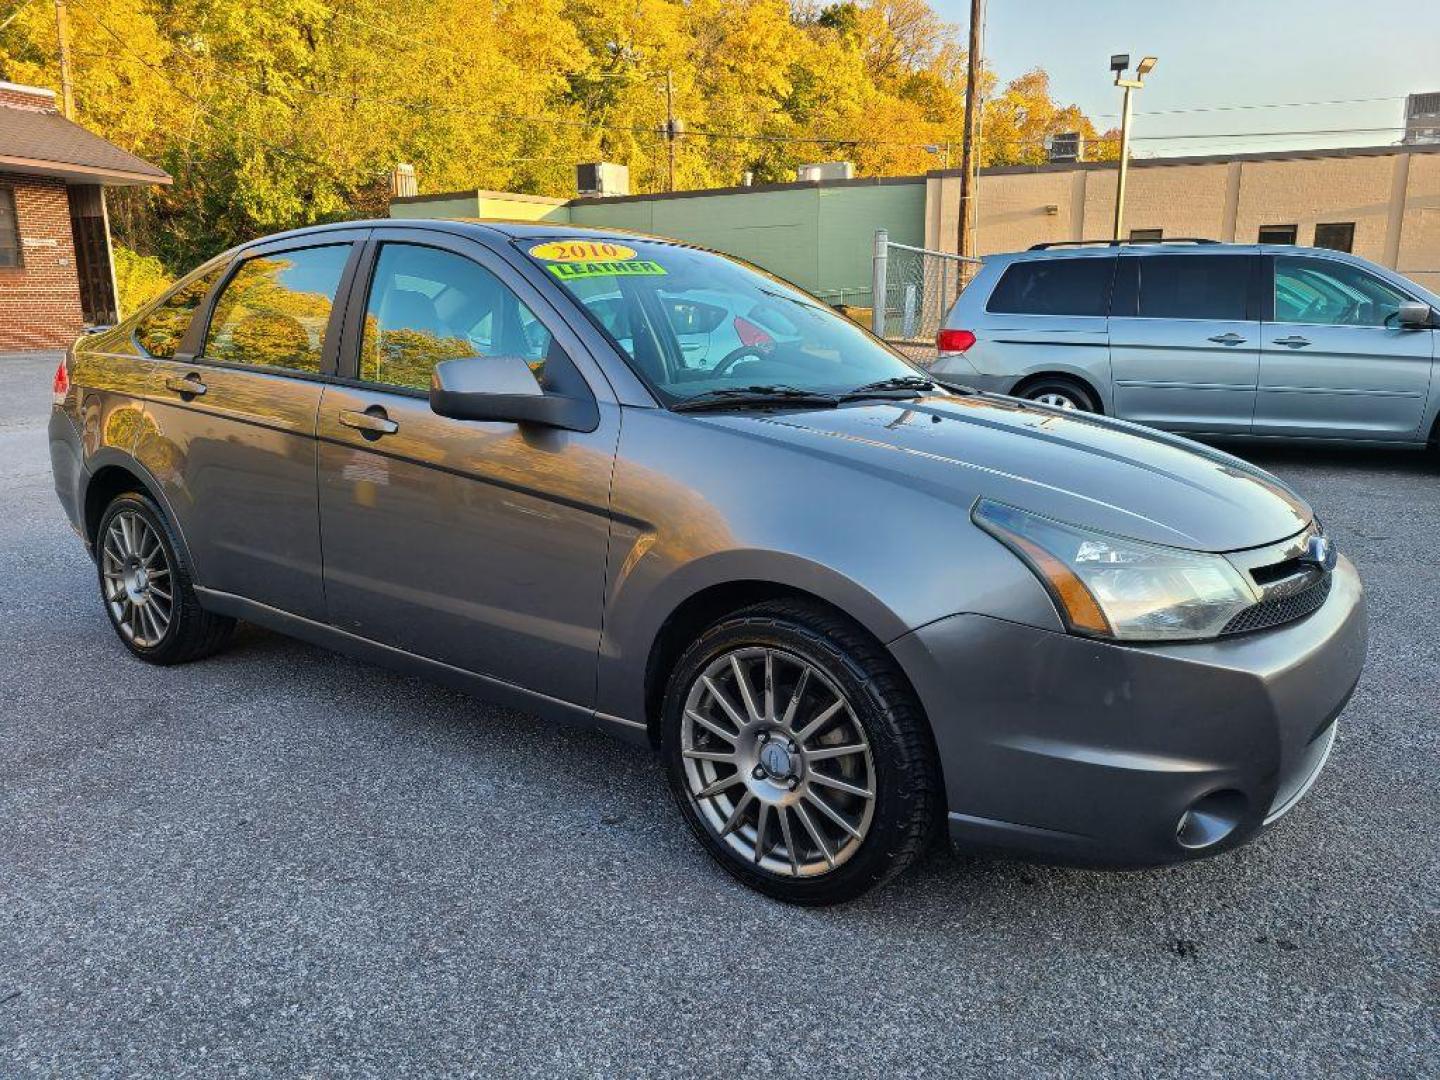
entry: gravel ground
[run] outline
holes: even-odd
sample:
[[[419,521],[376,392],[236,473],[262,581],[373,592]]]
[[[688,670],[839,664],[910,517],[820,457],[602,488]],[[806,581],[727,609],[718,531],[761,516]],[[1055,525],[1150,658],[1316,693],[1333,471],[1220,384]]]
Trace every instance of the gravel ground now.
[[[253,629],[217,659],[168,671],[134,662],[113,637],[97,602],[92,570],[52,494],[43,428],[53,359],[0,360],[0,823],[0,1076],[825,1075],[1436,1076],[1440,1069],[1436,1006],[1437,716],[1440,712],[1440,467],[1416,454],[1242,449],[1299,486],[1364,574],[1373,611],[1371,658],[1325,775],[1295,811],[1254,845],[1209,861],[1160,871],[1108,874],[944,854],[864,902],[828,911],[791,910],[748,892],[714,870],[668,804],[659,768],[645,753],[593,733],[569,731]]]

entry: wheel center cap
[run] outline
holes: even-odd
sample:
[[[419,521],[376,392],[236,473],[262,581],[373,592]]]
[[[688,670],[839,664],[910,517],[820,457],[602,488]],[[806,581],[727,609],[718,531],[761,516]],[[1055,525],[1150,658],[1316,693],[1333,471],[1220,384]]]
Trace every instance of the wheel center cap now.
[[[767,773],[773,777],[784,779],[792,773],[792,758],[785,746],[778,741],[772,740],[762,748],[759,757],[760,763]]]

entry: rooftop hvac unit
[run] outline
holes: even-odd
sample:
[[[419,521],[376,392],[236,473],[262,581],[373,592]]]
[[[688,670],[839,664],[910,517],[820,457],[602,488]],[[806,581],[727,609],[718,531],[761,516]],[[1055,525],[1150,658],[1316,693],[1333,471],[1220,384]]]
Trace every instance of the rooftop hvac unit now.
[[[630,193],[628,166],[606,162],[577,164],[577,188],[580,196],[603,197],[625,196]]]
[[[1083,160],[1084,140],[1082,134],[1075,132],[1053,134],[1046,137],[1047,160],[1051,163],[1071,163]]]
[[[1407,144],[1427,144],[1440,142],[1440,92],[1413,93],[1407,97],[1406,110],[1406,129],[1403,142]]]
[[[803,182],[838,180],[847,180],[854,177],[854,164],[847,161],[836,161],[801,165],[797,169],[797,180]]]

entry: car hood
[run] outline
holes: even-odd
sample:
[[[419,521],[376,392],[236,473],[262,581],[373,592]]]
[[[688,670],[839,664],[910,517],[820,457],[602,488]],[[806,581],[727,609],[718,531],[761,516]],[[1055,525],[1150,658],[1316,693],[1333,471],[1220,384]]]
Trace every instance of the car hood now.
[[[1042,407],[994,395],[937,397],[873,400],[820,410],[707,414],[695,418],[755,437],[781,442],[799,451],[840,461],[968,507],[980,496],[998,500],[1030,511],[1116,535],[1195,550],[1232,551],[1272,543],[1306,528],[1314,515],[1307,504],[1277,478],[1237,458],[1191,441],[1129,423]]]

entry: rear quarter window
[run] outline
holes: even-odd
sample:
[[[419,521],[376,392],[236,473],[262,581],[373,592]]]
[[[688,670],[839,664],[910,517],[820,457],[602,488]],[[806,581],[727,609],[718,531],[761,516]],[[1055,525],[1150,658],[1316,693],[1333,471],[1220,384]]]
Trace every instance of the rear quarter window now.
[[[1078,258],[1033,260],[1012,264],[1003,274],[992,293],[987,306],[987,312],[1006,314],[1076,316],[1105,316],[1108,312],[1111,285],[1116,260],[1112,257]]]

